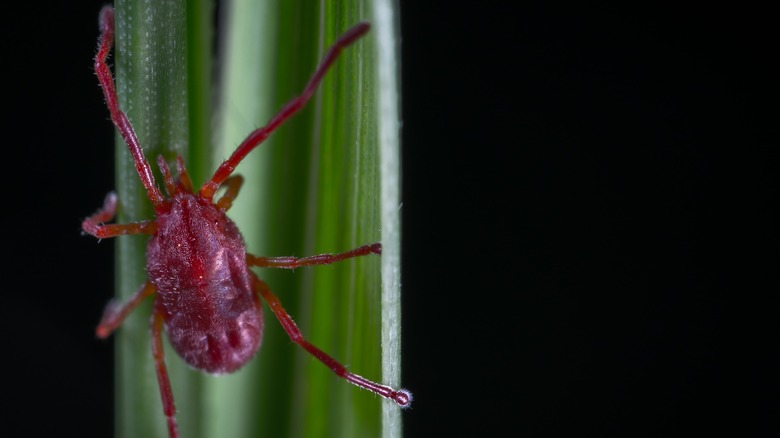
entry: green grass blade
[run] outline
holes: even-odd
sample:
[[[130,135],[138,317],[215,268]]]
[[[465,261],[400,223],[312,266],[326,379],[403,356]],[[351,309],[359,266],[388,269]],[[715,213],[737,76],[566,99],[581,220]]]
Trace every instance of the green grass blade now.
[[[235,1],[226,26],[230,43],[225,47],[220,112],[219,160],[225,157],[249,131],[270,118],[287,100],[300,93],[327,47],[343,31],[362,20],[372,21],[374,28],[369,36],[344,52],[307,108],[259,149],[238,171],[247,177],[246,188],[231,213],[244,234],[251,252],[267,255],[303,255],[344,250],[381,239],[389,256],[365,258],[330,267],[301,269],[294,273],[265,270],[261,272],[311,341],[368,378],[385,381],[382,363],[383,352],[390,352],[390,379],[398,380],[398,332],[399,198],[398,123],[396,66],[380,64],[378,34],[393,40],[396,29],[391,19],[377,28],[373,3],[362,1],[334,2],[315,9],[298,2],[265,2]],[[267,336],[249,381],[234,386],[255,389],[257,431],[274,436],[380,436],[383,423],[390,424],[385,436],[401,436],[396,407],[337,379],[321,364],[291,344],[272,316],[267,315]],[[393,327],[389,342],[382,344],[383,327]],[[388,190],[387,208],[381,207],[383,189]],[[381,105],[390,105],[383,121]],[[380,74],[380,68],[392,74],[389,78]],[[391,48],[389,64],[396,58]],[[380,272],[389,272],[383,283]],[[390,87],[381,94],[380,86]]]
[[[209,142],[207,106],[204,101],[207,97],[210,78],[200,70],[211,64],[209,42],[205,36],[210,30],[207,1],[172,1],[117,1],[116,6],[116,20],[115,67],[120,104],[133,124],[146,156],[152,163],[160,153],[170,162],[178,155],[195,164],[190,170],[194,178],[202,178],[203,165],[198,162]],[[116,411],[116,435],[122,437],[166,437],[167,433],[151,354],[148,324],[152,302],[148,302],[130,316],[117,332]],[[181,433],[189,438],[201,436],[198,421],[202,416],[200,402],[203,376],[185,366],[171,349],[166,348],[166,357],[179,412],[186,413],[178,416]],[[118,223],[154,218],[152,210],[124,142],[117,135],[117,189],[120,201]],[[130,236],[117,239],[116,285],[118,298],[125,300],[146,280],[145,265],[146,238],[142,236]],[[191,35],[201,35],[201,40],[193,39]]]
[[[400,59],[397,41],[400,30],[398,14],[391,0],[376,0],[373,5],[373,15],[376,57],[375,68],[377,96],[376,100],[378,145],[379,149],[381,181],[381,219],[383,250],[381,273],[382,277],[382,327],[381,334],[382,356],[382,378],[385,383],[395,387],[401,386],[401,275],[400,271],[401,249],[401,233],[400,216],[401,196],[400,113]],[[382,437],[387,438],[397,438],[403,435],[401,411],[391,404],[385,403],[382,407]]]
[[[373,31],[341,56],[308,107],[255,151],[237,169],[247,180],[230,214],[242,231],[250,252],[261,255],[302,255],[340,251],[381,240],[385,255],[292,272],[265,269],[258,273],[267,281],[310,340],[363,376],[397,386],[399,377],[399,171],[397,85],[393,44],[397,27],[379,11],[391,8],[390,3],[349,0],[310,8],[307,2],[234,1],[222,17],[227,33],[220,51],[222,61],[216,136],[210,136],[211,2],[204,0],[187,2],[130,1],[117,3],[117,80],[121,103],[134,124],[147,157],[184,155],[194,182],[198,186],[251,130],[266,122],[289,99],[300,93],[327,47],[344,30],[362,20],[372,21]],[[266,308],[266,332],[260,353],[248,366],[233,375],[213,378],[186,368],[169,348],[166,352],[183,437],[304,436],[400,436],[400,417],[395,405],[345,383],[291,342]],[[148,306],[132,315],[118,332],[117,365],[117,430],[119,436],[167,436],[149,347]],[[121,222],[152,218],[152,213],[121,138],[117,156]],[[144,263],[145,238],[118,238],[117,284],[120,297],[127,297],[145,280]]]

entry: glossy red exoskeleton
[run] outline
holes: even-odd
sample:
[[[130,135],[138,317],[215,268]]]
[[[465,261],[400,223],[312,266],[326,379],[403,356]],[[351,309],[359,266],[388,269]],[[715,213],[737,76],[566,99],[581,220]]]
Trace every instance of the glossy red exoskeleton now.
[[[110,302],[96,331],[99,338],[107,338],[145,298],[154,297],[153,313],[151,318],[152,352],[169,433],[172,438],[178,437],[173,396],[163,354],[162,332],[164,328],[174,349],[191,367],[213,374],[231,373],[246,364],[258,350],[263,332],[261,297],[265,300],[292,340],[328,367],[341,378],[393,401],[402,407],[408,407],[413,399],[409,392],[376,383],[350,372],[341,364],[306,340],[269,287],[250,270],[250,266],[294,269],[303,266],[327,264],[354,257],[381,253],[381,244],[375,243],[337,254],[325,254],[302,258],[286,257],[260,257],[247,254],[242,236],[236,226],[226,215],[243,182],[240,176],[232,174],[238,163],[280,125],[303,107],[313,94],[325,73],[343,49],[367,33],[370,26],[366,23],[358,24],[339,37],[327,53],[301,95],[292,100],[264,126],[252,132],[199,190],[195,193],[181,157],[177,161],[178,179],[174,179],[165,160],[160,156],[157,161],[163,176],[167,198],[158,188],[133,128],[125,113],[120,109],[112,74],[106,62],[114,38],[114,13],[110,6],[100,12],[100,37],[95,69],[114,123],[128,147],[143,185],[154,208],[156,219],[126,224],[104,224],[114,218],[118,200],[114,193],[108,194],[102,208],[82,222],[84,232],[99,238],[141,233],[151,235],[146,252],[148,280],[124,304]],[[222,184],[226,187],[224,195],[214,202],[213,197]]]

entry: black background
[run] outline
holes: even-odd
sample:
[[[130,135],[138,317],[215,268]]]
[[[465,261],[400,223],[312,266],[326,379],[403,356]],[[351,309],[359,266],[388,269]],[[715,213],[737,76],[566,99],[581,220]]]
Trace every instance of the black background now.
[[[776,28],[768,11],[745,8],[590,8],[582,10],[488,5],[475,2],[402,2],[403,104],[404,385],[415,392],[415,407],[404,413],[406,436],[491,436],[510,431],[519,436],[655,436],[733,433],[771,437],[780,433],[778,367],[777,199],[777,111]],[[3,11],[3,242],[2,362],[4,366],[2,429],[12,436],[111,435],[112,414],[112,350],[93,336],[94,326],[112,289],[112,247],[79,235],[79,223],[113,186],[112,130],[91,66],[101,1],[19,5]]]

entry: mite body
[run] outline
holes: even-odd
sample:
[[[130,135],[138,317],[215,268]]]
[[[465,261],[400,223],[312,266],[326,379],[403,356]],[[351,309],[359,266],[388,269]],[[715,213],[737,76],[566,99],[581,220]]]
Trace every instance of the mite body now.
[[[147,248],[147,270],[150,280],[157,290],[157,304],[165,322],[165,328],[172,346],[189,365],[212,374],[232,373],[250,360],[260,346],[263,329],[262,309],[246,261],[246,252],[243,240],[235,224],[213,203],[200,200],[190,193],[174,194],[171,204],[171,211],[157,216],[157,232],[151,239]]]

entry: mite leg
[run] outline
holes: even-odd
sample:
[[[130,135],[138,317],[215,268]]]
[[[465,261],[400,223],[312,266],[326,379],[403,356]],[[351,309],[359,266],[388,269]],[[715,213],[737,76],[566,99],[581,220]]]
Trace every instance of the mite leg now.
[[[120,305],[115,300],[111,300],[106,307],[100,322],[96,330],[96,334],[99,338],[104,339],[111,335],[114,330],[119,327],[126,317],[146,298],[156,292],[156,287],[148,281],[143,284],[141,288],[136,292],[124,303]]]
[[[216,202],[217,207],[225,211],[229,210],[233,202],[237,196],[244,181],[243,177],[239,175],[233,175],[225,180],[226,181],[222,184],[226,186],[225,194]]]
[[[275,268],[292,269],[304,266],[319,265],[329,264],[350,258],[372,254],[381,254],[381,243],[368,244],[346,252],[334,254],[322,254],[300,258],[290,257],[261,257],[247,254],[247,264],[251,266]]]
[[[111,192],[105,198],[103,207],[94,214],[83,221],[82,226],[83,231],[98,238],[106,238],[115,237],[121,235],[137,234],[141,233],[150,234],[154,234],[156,227],[156,221],[144,221],[126,224],[103,224],[104,222],[112,220],[116,212],[117,200],[117,193]]]
[[[98,51],[94,61],[94,68],[99,80],[113,122],[126,143],[133,158],[135,166],[148,197],[157,210],[165,204],[165,199],[155,183],[151,168],[145,157],[132,125],[126,115],[119,107],[118,99],[112,75],[106,60],[113,44],[114,32],[114,12],[112,7],[106,6],[100,11],[99,24],[101,33]]]
[[[291,100],[264,126],[255,130],[242,142],[228,159],[222,163],[210,180],[203,185],[199,193],[202,198],[211,200],[219,186],[232,174],[236,167],[247,154],[265,140],[274,130],[304,107],[315,91],[327,71],[336,59],[342,50],[367,33],[370,27],[369,23],[360,23],[347,31],[335,41],[322,60],[301,95]]]
[[[402,408],[410,407],[412,400],[412,396],[410,392],[404,389],[397,390],[387,386],[379,384],[347,371],[345,367],[334,359],[304,339],[300,331],[290,316],[284,309],[279,300],[270,290],[267,284],[252,274],[256,290],[267,302],[277,318],[293,342],[297,343],[309,353],[328,367],[338,376],[359,387],[363,388],[381,396],[392,400]]]
[[[156,300],[155,307],[151,320],[152,350],[164,413],[166,417],[169,435],[170,438],[179,438],[178,429],[175,417],[175,407],[173,395],[165,361],[164,356],[162,335],[163,329],[163,313]]]

